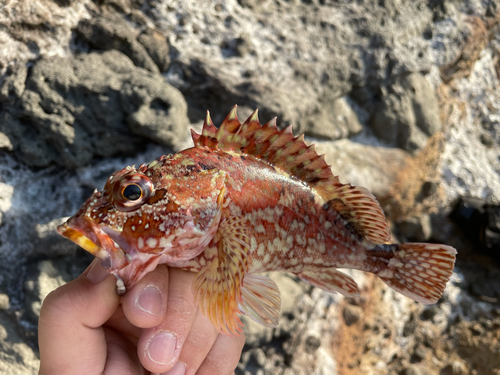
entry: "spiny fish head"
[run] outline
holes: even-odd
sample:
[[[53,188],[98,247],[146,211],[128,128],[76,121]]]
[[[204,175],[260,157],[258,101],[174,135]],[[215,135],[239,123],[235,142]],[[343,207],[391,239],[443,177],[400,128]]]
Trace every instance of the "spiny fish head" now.
[[[110,176],[102,191],[95,191],[82,206],[78,212],[57,228],[60,233],[100,259],[104,267],[124,283],[125,288],[130,287],[160,263],[176,263],[192,259],[204,250],[215,233],[220,219],[220,212],[224,187],[225,173],[214,169],[208,170],[192,166],[193,160],[176,155],[164,156],[146,165],[127,167]]]

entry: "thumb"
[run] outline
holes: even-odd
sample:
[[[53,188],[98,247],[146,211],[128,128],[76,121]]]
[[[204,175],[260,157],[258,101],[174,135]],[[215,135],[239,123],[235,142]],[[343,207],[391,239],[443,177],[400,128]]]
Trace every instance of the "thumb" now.
[[[76,279],[60,287],[49,294],[43,302],[40,314],[39,323],[40,374],[68,373],[75,374],[95,374],[103,372],[107,355],[105,335],[102,326],[112,315],[119,306],[120,298],[115,292],[115,278],[107,273],[102,267],[98,259],[94,259],[90,266]]]

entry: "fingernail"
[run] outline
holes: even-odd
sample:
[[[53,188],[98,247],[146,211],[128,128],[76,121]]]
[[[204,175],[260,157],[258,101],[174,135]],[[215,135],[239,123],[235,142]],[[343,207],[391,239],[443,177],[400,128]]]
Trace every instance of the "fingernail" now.
[[[158,316],[160,314],[162,306],[162,300],[160,291],[155,287],[150,285],[143,289],[140,293],[136,299],[136,306],[141,310],[154,316]]]
[[[163,375],[184,375],[186,371],[186,367],[184,363],[179,361],[167,372],[160,374]]]
[[[109,274],[102,266],[100,261],[96,258],[92,263],[89,272],[87,273],[87,277],[92,283],[96,284],[104,280]]]
[[[164,331],[159,333],[152,338],[149,342],[146,350],[149,357],[153,362],[164,365],[171,363],[174,358],[177,341],[175,336],[169,332]]]

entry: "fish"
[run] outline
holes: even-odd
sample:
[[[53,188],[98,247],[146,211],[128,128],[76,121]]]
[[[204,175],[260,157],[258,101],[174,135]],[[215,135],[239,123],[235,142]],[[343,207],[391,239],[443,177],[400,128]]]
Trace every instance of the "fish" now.
[[[395,291],[424,304],[436,304],[453,272],[457,251],[451,246],[426,243],[391,243],[391,232],[383,211],[375,197],[365,188],[342,183],[332,172],[323,155],[318,155],[313,145],[306,145],[303,135],[295,138],[290,126],[282,130],[277,129],[275,118],[263,125],[259,122],[257,109],[243,124],[238,120],[236,105],[217,129],[208,111],[200,133],[191,130],[194,146],[174,154],[164,155],[147,164],[126,167],[109,176],[102,191],[95,191],[75,214],[57,228],[58,232],[98,258],[105,269],[116,277],[118,294],[123,294],[149,272],[162,264],[196,273],[192,287],[196,302],[219,332],[229,335],[241,335],[243,327],[241,313],[267,327],[278,325],[281,300],[279,290],[273,279],[261,274],[270,271],[288,272],[325,291],[351,297],[359,295],[359,289],[354,279],[337,269],[346,268],[373,273]]]

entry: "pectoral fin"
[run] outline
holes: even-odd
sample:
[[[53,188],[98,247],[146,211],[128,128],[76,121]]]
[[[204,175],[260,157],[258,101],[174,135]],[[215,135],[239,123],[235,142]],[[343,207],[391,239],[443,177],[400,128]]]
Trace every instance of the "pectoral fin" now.
[[[303,280],[310,283],[315,286],[330,293],[338,292],[347,297],[353,297],[359,294],[359,290],[355,281],[349,276],[335,269],[325,269],[317,271],[307,271],[296,274],[298,277]]]
[[[213,259],[207,263],[205,267],[198,272],[193,284],[195,296],[201,310],[210,320],[217,330],[228,335],[240,335],[243,325],[237,314],[240,312],[238,304],[241,299],[241,274],[240,265],[234,262],[227,264],[216,255]],[[217,254],[219,252],[216,246],[215,248],[208,248],[204,251]]]
[[[254,320],[266,326],[273,326],[277,324],[280,306],[280,300],[279,291],[275,283],[267,277],[247,274],[247,256],[250,244],[247,228],[240,218],[231,217],[222,221],[214,239],[203,254],[207,263],[198,273],[193,284],[195,296],[200,308],[220,332],[230,335],[239,335],[243,325],[237,314],[246,314]]]

